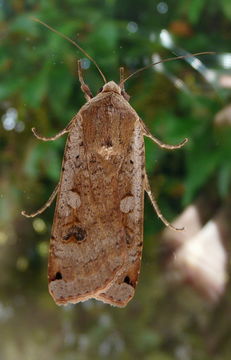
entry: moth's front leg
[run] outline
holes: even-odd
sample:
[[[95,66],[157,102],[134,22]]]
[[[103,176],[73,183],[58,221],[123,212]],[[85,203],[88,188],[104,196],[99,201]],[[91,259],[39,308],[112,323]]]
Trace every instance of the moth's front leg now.
[[[181,231],[185,229],[183,228],[177,228],[175,227],[171,224],[166,219],[161,212],[158,205],[156,200],[153,194],[152,193],[149,182],[148,178],[146,173],[145,172],[144,185],[145,191],[146,191],[152,203],[154,209],[157,215],[162,221],[166,226],[172,229],[177,231]]]
[[[37,133],[36,128],[33,127],[32,130],[33,133],[37,139],[44,141],[54,141],[56,140],[65,134],[69,132],[73,121],[74,121],[75,118],[73,118],[67,126],[66,128],[65,128],[61,131],[55,135],[51,137],[46,137],[42,136]]]
[[[166,144],[164,143],[160,140],[152,135],[150,131],[148,130],[146,126],[140,118],[140,121],[143,127],[144,131],[144,135],[149,138],[160,147],[165,149],[172,150],[178,149],[182,147],[188,142],[188,138],[186,138],[181,142],[179,144],[173,145]]]
[[[43,141],[54,141],[58,139],[60,137],[69,132],[65,129],[63,130],[59,133],[51,137],[46,137],[42,136],[37,133],[36,128],[33,128],[31,129],[36,138]]]
[[[60,183],[58,183],[58,184],[53,192],[46,203],[38,210],[36,212],[29,214],[24,211],[21,212],[22,215],[28,218],[37,216],[38,215],[45,211],[52,203],[56,196],[59,188]]]

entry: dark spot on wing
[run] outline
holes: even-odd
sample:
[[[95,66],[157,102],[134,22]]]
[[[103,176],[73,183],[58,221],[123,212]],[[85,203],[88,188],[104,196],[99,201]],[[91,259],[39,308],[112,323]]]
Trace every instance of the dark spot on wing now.
[[[61,272],[57,272],[55,276],[55,280],[61,280],[62,279],[62,275]]]
[[[132,242],[132,237],[129,233],[128,230],[125,230],[126,237],[126,241],[127,245],[130,245]]]
[[[123,282],[128,284],[129,285],[133,286],[134,287],[133,283],[130,278],[129,276],[126,276],[123,281]]]
[[[73,226],[75,227],[70,228],[67,233],[63,238],[64,240],[68,240],[73,237],[78,242],[79,242],[83,241],[86,237],[86,231],[82,228],[77,226]]]
[[[110,139],[106,139],[105,142],[102,143],[102,146],[104,146],[108,148],[113,146],[112,140]]]
[[[90,163],[96,163],[97,160],[96,159],[93,155],[91,159],[90,158]]]

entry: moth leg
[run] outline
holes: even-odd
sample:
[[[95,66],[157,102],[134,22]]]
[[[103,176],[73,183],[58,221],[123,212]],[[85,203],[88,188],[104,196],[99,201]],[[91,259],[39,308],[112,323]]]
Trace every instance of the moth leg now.
[[[185,138],[183,141],[176,145],[172,145],[166,144],[162,142],[151,134],[152,133],[146,133],[145,136],[148,137],[160,147],[166,149],[172,150],[181,148],[182,147],[188,142],[188,138]]]
[[[130,100],[130,96],[127,93],[124,88],[124,82],[123,84],[124,76],[124,68],[122,67],[120,67],[120,81],[121,93],[126,100],[128,101]]]
[[[44,141],[52,141],[56,140],[60,137],[69,132],[70,122],[67,127],[60,132],[55,135],[51,137],[46,137],[42,136],[37,133],[36,128],[33,127],[32,130],[33,133],[37,139]]]
[[[93,96],[90,89],[87,84],[86,85],[83,79],[83,72],[81,66],[81,62],[82,61],[78,60],[78,74],[79,80],[81,84],[81,89],[83,92],[87,101],[88,101],[93,98]]]
[[[40,209],[33,213],[29,214],[24,211],[21,212],[22,215],[28,218],[37,216],[38,215],[45,211],[52,203],[56,196],[59,188],[59,184],[58,184],[53,192],[46,203],[45,203],[43,207],[40,208]]]
[[[161,212],[158,205],[156,200],[153,194],[152,194],[148,178],[146,173],[145,172],[145,177],[144,182],[145,190],[147,193],[152,203],[154,209],[157,215],[166,226],[174,230],[179,231],[183,231],[184,229],[184,227],[180,228],[177,228],[175,227],[167,221]]]
[[[140,118],[140,121],[143,127],[144,131],[144,135],[149,138],[160,147],[166,149],[171,150],[178,149],[182,147],[188,142],[188,138],[185,138],[183,141],[176,145],[171,145],[163,143],[162,141],[157,138],[153,136],[147,128],[146,126]]]

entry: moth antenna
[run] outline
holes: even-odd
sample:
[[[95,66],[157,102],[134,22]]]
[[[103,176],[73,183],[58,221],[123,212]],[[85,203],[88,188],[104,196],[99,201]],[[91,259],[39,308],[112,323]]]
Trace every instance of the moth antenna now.
[[[198,53],[190,54],[174,57],[167,58],[154,63],[152,63],[148,65],[137,70],[130,75],[126,78],[120,82],[120,87],[122,87],[126,81],[132,77],[133,76],[140,72],[158,64],[170,61],[181,59],[188,57],[198,56],[200,55],[215,54],[215,52],[200,52]]]
[[[71,43],[81,51],[89,60],[93,62],[100,74],[103,79],[104,83],[108,83],[107,82],[106,78],[101,70],[94,59],[77,43],[73,40],[64,34],[63,34],[37,18],[33,17],[30,17],[32,20],[41,24],[58,35],[62,37]]]

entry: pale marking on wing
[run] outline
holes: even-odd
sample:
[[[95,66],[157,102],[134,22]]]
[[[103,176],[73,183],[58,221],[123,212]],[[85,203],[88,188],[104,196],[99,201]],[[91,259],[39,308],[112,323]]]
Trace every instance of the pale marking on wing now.
[[[135,201],[133,196],[129,195],[130,196],[125,196],[120,202],[120,209],[123,213],[127,213],[133,210],[135,205]]]
[[[79,208],[81,204],[81,202],[80,195],[76,192],[69,190],[71,191],[68,191],[67,197],[67,201],[68,205],[72,207],[74,209]]]
[[[111,156],[111,155],[115,154],[115,155],[117,154],[115,150],[114,151],[113,147],[108,148],[107,146],[101,146],[101,147],[98,151],[99,154],[107,160],[109,160]]]

